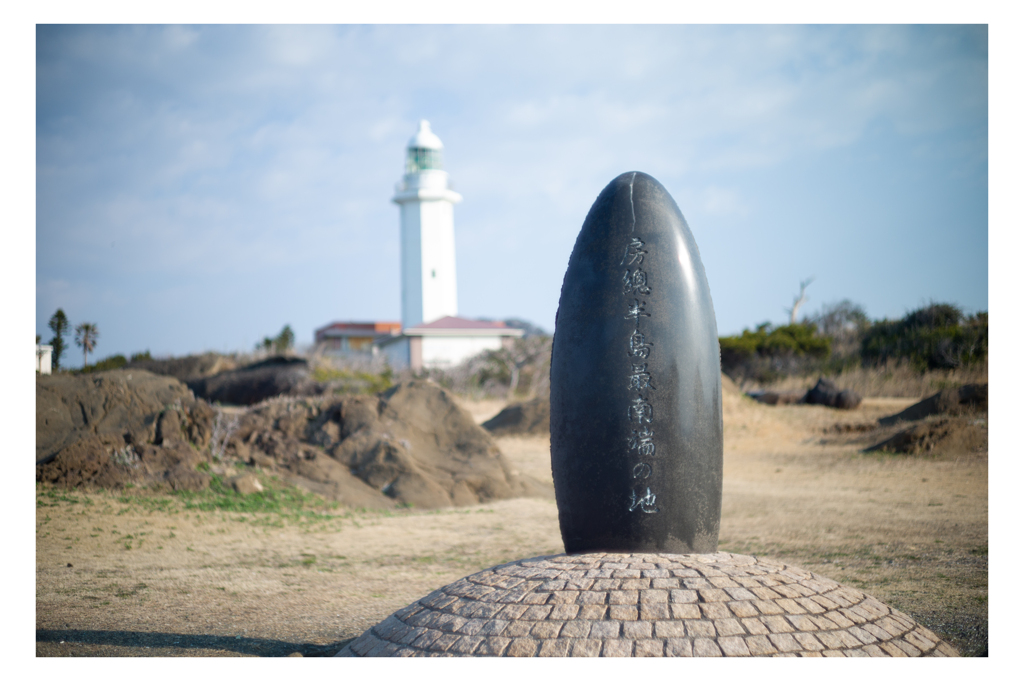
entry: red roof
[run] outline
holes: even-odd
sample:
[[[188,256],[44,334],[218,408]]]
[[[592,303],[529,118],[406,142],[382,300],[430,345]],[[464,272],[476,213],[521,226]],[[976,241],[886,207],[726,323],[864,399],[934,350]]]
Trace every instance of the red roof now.
[[[473,320],[450,316],[446,316],[432,322],[409,327],[412,329],[488,329],[507,328],[505,323],[501,321],[493,321]]]

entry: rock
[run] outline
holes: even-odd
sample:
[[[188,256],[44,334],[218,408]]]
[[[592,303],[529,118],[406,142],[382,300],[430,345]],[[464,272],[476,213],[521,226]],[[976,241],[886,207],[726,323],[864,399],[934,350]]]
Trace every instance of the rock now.
[[[240,475],[229,478],[226,482],[230,485],[232,489],[240,494],[245,495],[263,491],[263,487],[255,474],[249,473]]]
[[[566,271],[557,313],[551,363],[551,440],[552,466],[562,537],[567,552],[598,551],[704,553],[716,551],[720,521],[722,478],[722,393],[717,328],[710,293],[696,243],[680,211],[664,187],[644,173],[623,173],[599,194],[581,229]]]
[[[954,416],[979,412],[987,412],[987,383],[983,384],[969,384],[956,388],[944,389],[895,415],[879,419],[879,424],[885,426],[924,419],[929,416],[941,414]]]
[[[809,404],[817,404],[842,409],[854,409],[858,407],[862,398],[855,392],[851,390],[840,390],[834,382],[825,378],[819,378],[817,384],[804,395],[803,402]]]
[[[153,375],[146,371],[121,369],[93,374],[75,375],[62,373],[36,376],[36,463],[40,464],[50,460],[60,451],[88,434],[121,438],[124,443],[148,443],[154,441],[157,417],[168,407],[176,405],[186,411],[185,420],[189,421],[194,410],[200,419],[206,419],[210,413],[208,405],[198,406],[195,398],[185,385],[172,378]]]
[[[272,397],[286,395],[316,394],[317,390],[315,383],[310,377],[310,372],[307,361],[301,358],[278,356],[239,369],[219,373],[213,376],[192,379],[187,382],[188,387],[198,396],[213,402],[238,405],[252,405]]]
[[[984,452],[988,450],[988,429],[986,421],[967,417],[944,417],[934,420],[916,424],[869,448],[864,451],[884,451],[895,453],[916,455],[969,454]]]
[[[146,485],[168,485],[177,489],[198,489],[208,484],[210,477],[194,470],[199,463],[207,460],[213,411],[206,403],[195,399],[185,386],[173,378],[158,376],[139,370],[116,370],[97,374],[78,375],[60,374],[37,377],[37,480],[68,487],[88,486],[115,488],[129,484]]]
[[[496,436],[527,435],[547,436],[550,432],[550,400],[546,398],[536,398],[525,402],[507,405],[499,414],[480,425]]]
[[[200,355],[192,355],[178,358],[137,360],[129,363],[127,368],[133,370],[144,370],[154,374],[173,377],[182,382],[236,369],[237,363],[234,358],[211,352]]]
[[[408,504],[420,508],[437,508],[472,504],[524,495],[550,496],[550,489],[534,479],[512,472],[491,436],[439,386],[429,381],[410,381],[377,395],[349,395],[331,398],[282,398],[257,404],[241,415],[224,448],[228,453],[239,453],[256,465],[275,469],[286,481],[351,506],[373,508],[392,508],[397,504]]]

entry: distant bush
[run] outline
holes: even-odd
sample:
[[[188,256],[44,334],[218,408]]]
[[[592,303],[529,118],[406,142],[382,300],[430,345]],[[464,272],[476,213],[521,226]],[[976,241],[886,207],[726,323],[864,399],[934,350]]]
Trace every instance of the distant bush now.
[[[152,358],[149,350],[139,353],[135,353],[131,355],[129,361],[132,362],[151,360]]]
[[[128,360],[121,354],[116,354],[97,361],[92,366],[86,366],[74,373],[89,373],[119,369],[124,367],[128,364]]]
[[[814,324],[806,323],[772,327],[768,322],[758,326],[754,331],[744,330],[740,335],[720,338],[722,370],[734,380],[752,380],[767,382],[820,365],[821,361],[829,356],[831,349],[831,338],[819,334]]]
[[[953,369],[976,364],[987,360],[988,338],[987,312],[966,316],[959,307],[951,304],[935,303],[911,312],[899,321],[883,320],[875,323],[867,331],[861,343],[861,357],[865,364],[879,365],[891,360],[903,360],[922,371],[929,369]]]

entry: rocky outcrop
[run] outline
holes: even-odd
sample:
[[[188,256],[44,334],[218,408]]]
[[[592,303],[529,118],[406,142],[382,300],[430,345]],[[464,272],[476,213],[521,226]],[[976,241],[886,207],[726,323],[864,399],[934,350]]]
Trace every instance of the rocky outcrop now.
[[[804,395],[803,402],[809,404],[817,404],[842,409],[855,409],[860,405],[862,397],[852,390],[840,390],[834,382],[825,378],[819,378],[817,384]]]
[[[241,414],[225,444],[226,455],[249,461],[253,465],[275,470],[294,483],[352,506],[391,507],[397,502],[421,508],[460,506],[525,495],[550,495],[550,490],[537,480],[513,473],[490,435],[440,387],[429,381],[410,381],[375,396],[352,395],[335,398],[274,399]]]
[[[209,476],[196,470],[196,466],[209,458],[200,452],[207,450],[211,439],[215,415],[209,404],[195,398],[187,388],[175,379],[135,369],[74,376],[69,374],[42,375],[37,377],[36,411],[37,415],[36,442],[37,480],[73,487],[85,485],[115,488],[127,484],[165,484],[174,489],[199,489],[209,484]]]
[[[956,388],[944,389],[894,415],[879,420],[880,425],[886,426],[902,422],[908,422],[920,420],[932,415],[945,415],[956,416],[978,412],[987,412],[988,385],[984,384],[969,384]]]
[[[281,395],[313,395],[319,392],[315,383],[311,378],[308,363],[304,358],[277,356],[269,359],[234,370],[222,372],[215,375],[188,380],[187,384],[194,394],[211,402],[236,405],[253,405],[269,398]]]
[[[550,399],[545,397],[508,405],[494,417],[482,424],[483,428],[497,436],[522,435],[547,436],[550,432]]]

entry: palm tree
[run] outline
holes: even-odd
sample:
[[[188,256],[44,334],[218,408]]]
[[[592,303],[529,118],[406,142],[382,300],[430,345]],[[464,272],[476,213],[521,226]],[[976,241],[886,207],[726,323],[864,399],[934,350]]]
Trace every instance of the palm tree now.
[[[83,348],[83,369],[87,366],[87,354],[92,352],[95,347],[99,335],[98,330],[96,325],[92,323],[81,323],[75,329],[75,343],[79,346]]]

